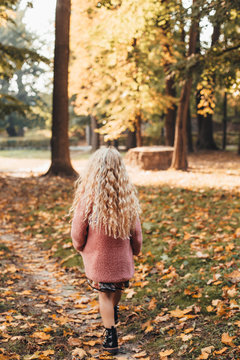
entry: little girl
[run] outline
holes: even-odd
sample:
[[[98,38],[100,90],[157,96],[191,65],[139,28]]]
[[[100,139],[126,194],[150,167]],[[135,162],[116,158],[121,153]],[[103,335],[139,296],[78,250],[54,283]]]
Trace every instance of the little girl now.
[[[105,336],[102,348],[112,354],[118,354],[118,340],[115,326],[118,321],[118,306],[123,288],[129,287],[129,281],[134,273],[134,266],[133,255],[138,255],[142,245],[142,235],[139,217],[140,208],[134,188],[129,179],[120,154],[114,147],[98,149],[91,157],[84,175],[77,180],[77,187],[72,208],[74,212],[71,234],[74,248],[81,253],[84,262],[85,272],[91,286],[99,291],[99,301],[100,311],[105,331]]]

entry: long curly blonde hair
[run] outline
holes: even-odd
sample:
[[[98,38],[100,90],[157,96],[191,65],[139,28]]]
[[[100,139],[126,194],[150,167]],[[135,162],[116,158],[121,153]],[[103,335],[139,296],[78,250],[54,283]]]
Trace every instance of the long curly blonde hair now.
[[[79,202],[84,205],[84,219],[87,219],[89,224],[100,231],[102,229],[106,235],[116,238],[128,239],[131,231],[140,212],[140,208],[135,189],[130,181],[124,164],[120,154],[114,147],[102,148],[96,151],[92,156],[85,171],[76,182],[76,189],[73,204],[70,213],[74,212]]]

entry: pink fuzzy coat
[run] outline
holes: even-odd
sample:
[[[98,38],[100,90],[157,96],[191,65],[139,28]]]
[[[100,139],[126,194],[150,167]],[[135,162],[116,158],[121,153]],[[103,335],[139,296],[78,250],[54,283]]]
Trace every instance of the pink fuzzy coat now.
[[[80,204],[79,204],[74,214],[72,225],[71,234],[74,248],[81,253],[84,264],[86,276],[91,280],[98,282],[118,282],[130,280],[134,273],[134,266],[133,255],[138,255],[141,249],[142,243],[142,233],[139,218],[136,222],[135,228],[132,232],[129,240],[119,238],[117,239],[108,236],[101,232],[100,233],[85,221],[84,220],[83,210]]]

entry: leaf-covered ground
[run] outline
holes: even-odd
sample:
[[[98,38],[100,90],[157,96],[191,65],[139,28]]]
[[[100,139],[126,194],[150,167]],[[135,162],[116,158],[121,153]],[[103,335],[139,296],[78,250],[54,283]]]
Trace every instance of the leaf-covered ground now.
[[[130,288],[124,295],[121,308],[119,331],[121,348],[120,359],[240,359],[240,353],[240,204],[239,193],[235,190],[227,191],[208,189],[192,190],[162,186],[138,187],[142,210],[142,222],[144,241],[142,255],[136,259],[136,272]],[[2,176],[0,180],[1,191],[0,206],[1,235],[0,245],[0,359],[72,359],[75,352],[76,358],[113,358],[101,353],[102,327],[98,311],[97,296],[86,285],[81,259],[71,246],[69,220],[66,216],[72,199],[73,184],[70,180],[38,178],[14,178]]]

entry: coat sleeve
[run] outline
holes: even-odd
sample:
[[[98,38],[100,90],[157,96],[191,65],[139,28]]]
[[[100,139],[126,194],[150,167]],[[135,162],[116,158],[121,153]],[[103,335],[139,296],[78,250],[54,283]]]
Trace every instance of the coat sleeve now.
[[[74,248],[78,251],[82,251],[85,245],[87,240],[88,226],[88,221],[84,219],[84,206],[79,202],[77,207],[75,210],[72,223],[71,231],[71,235]]]
[[[135,227],[132,231],[130,238],[131,246],[133,251],[133,255],[137,255],[140,253],[142,246],[142,235],[141,224],[139,218],[137,218],[136,222]]]

